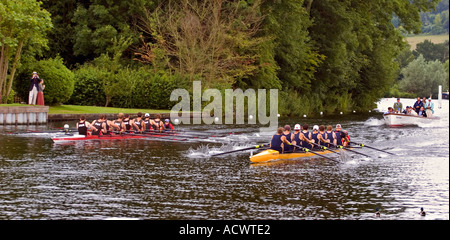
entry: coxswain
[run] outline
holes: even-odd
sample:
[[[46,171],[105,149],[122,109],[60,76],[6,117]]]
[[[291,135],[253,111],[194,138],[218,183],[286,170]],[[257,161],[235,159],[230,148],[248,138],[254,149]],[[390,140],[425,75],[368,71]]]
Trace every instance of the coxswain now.
[[[336,145],[344,146],[344,147],[348,146],[349,141],[350,143],[350,138],[347,131],[343,130],[342,131],[342,126],[339,124],[337,124],[336,127],[335,136],[336,134]]]
[[[286,139],[286,138],[283,134],[284,128],[280,127],[279,127],[276,134],[272,136],[270,145],[270,149],[272,149],[278,151],[279,153],[283,153],[283,150],[285,146],[290,144]]]
[[[121,132],[125,131],[124,122],[123,124],[124,115],[123,113],[119,113],[117,119],[113,121],[113,125],[112,126],[116,128],[116,130]]]
[[[125,114],[124,117],[123,122],[123,126],[125,130],[125,131],[130,132],[132,128],[132,120],[130,118],[129,114]]]
[[[94,127],[92,132],[91,135],[102,135],[107,134],[106,123],[104,122],[104,118],[105,118],[104,114],[100,114],[99,119],[95,120],[94,121],[92,124]]]
[[[78,131],[79,135],[90,135],[90,132],[89,134],[88,130],[92,130],[94,128],[86,119],[85,115],[81,115],[80,117],[80,121],[76,124]]]
[[[174,128],[172,124],[171,124],[169,119],[165,119],[164,126],[165,130],[174,130]]]
[[[152,123],[154,130],[155,130],[159,131],[164,129],[164,123],[162,123],[161,118],[160,120],[161,116],[160,114],[156,114],[155,118]]]
[[[152,120],[150,119],[150,115],[151,114],[147,113],[144,115],[144,119],[142,123],[142,129],[147,132],[151,131],[152,129]]]
[[[300,134],[300,139],[302,140],[300,145],[305,148],[311,149],[311,147],[312,147],[310,143],[311,139],[311,134],[308,130],[309,127],[308,124],[304,124],[302,127],[301,136]]]
[[[331,125],[329,125],[328,124],[327,129],[325,133],[326,134],[325,139],[327,140],[328,144],[325,146],[329,148],[332,146],[336,145],[336,134],[334,133]]]
[[[137,131],[141,131],[139,132],[143,131],[142,126],[143,119],[142,118],[142,114],[143,113],[139,112],[138,111],[137,116],[134,120],[133,118],[132,125],[134,130]]]
[[[292,142],[292,143],[296,145],[300,145],[301,143],[300,137],[301,133],[301,128],[300,124],[296,124],[294,127],[294,132],[293,134],[294,138]],[[295,147],[294,150],[295,152],[297,149],[297,147]]]
[[[291,129],[290,125],[285,125],[283,134],[285,137],[288,142],[289,140],[289,143],[293,143],[292,142],[294,138],[294,137],[290,131]],[[284,146],[284,152],[293,152],[294,148],[295,147],[290,144],[288,144]]]

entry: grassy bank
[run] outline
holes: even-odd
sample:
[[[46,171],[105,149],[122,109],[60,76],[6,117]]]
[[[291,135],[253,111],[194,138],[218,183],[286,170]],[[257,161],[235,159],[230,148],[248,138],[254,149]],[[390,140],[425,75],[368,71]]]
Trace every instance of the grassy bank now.
[[[129,109],[123,108],[103,107],[89,106],[67,105],[62,105],[58,106],[49,106],[49,114],[97,114],[101,113],[110,114],[124,113],[135,114],[138,112],[147,113],[169,113],[171,110],[166,110],[144,109]],[[4,106],[5,107],[11,107],[30,106],[26,104],[13,103],[15,104],[0,104],[0,107]]]
[[[67,105],[62,105],[58,106],[50,106],[49,110],[49,114],[90,114],[107,113],[111,114],[120,113],[125,113],[136,114],[137,112],[148,113],[169,113],[170,111],[171,110],[166,110],[144,109],[129,109],[123,108],[103,107],[89,106]]]
[[[436,44],[446,42],[444,41],[449,40],[449,35],[417,35],[415,36],[410,36],[406,38],[406,39],[411,46],[411,50],[415,50],[417,44],[426,41],[424,40],[429,40],[433,43]]]

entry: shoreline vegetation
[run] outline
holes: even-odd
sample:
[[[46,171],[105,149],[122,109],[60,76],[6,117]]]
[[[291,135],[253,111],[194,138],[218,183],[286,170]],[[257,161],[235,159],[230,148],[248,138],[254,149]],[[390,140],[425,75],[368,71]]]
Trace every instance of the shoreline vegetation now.
[[[91,106],[67,105],[61,105],[57,106],[49,106],[49,110],[48,114],[78,114],[76,115],[83,114],[98,114],[102,113],[107,114],[115,114],[122,113],[135,114],[139,112],[146,113],[153,113],[151,114],[160,113],[170,113],[170,110],[158,109],[148,109],[126,108],[105,107]],[[0,104],[0,107],[19,107],[23,106],[25,107],[30,105],[24,104],[15,103],[13,104]]]

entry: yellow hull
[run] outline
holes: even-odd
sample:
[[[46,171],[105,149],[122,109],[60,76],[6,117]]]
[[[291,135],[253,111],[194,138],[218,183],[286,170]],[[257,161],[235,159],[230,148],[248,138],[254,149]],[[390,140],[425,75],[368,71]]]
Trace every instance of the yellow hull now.
[[[306,152],[290,153],[281,154],[277,151],[275,150],[269,149],[261,152],[255,155],[251,156],[250,157],[250,161],[255,163],[262,162],[273,161],[271,160],[292,159],[309,157],[318,156],[315,154],[310,152]],[[332,151],[315,151],[315,153],[322,155],[333,153]]]

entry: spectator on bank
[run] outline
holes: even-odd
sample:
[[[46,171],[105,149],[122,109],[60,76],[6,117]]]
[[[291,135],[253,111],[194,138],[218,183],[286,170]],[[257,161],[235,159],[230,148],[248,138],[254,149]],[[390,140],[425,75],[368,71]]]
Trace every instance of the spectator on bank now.
[[[44,81],[42,78],[40,82],[38,85],[37,102],[36,104],[39,105],[43,106],[45,105],[44,102],[44,98],[43,91],[45,88]]]
[[[29,105],[36,105],[37,96],[39,85],[39,83],[42,81],[39,79],[39,75],[38,77],[37,72],[33,72],[32,77],[30,80],[31,85],[30,83],[29,96]]]

